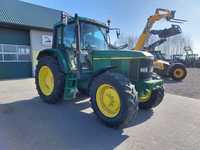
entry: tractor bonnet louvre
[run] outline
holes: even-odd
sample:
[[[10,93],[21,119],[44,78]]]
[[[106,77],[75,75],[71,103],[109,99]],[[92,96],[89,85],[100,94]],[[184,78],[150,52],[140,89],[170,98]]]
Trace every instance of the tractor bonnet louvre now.
[[[132,82],[137,81],[139,78],[139,72],[140,64],[140,60],[131,60],[129,64],[129,77]]]

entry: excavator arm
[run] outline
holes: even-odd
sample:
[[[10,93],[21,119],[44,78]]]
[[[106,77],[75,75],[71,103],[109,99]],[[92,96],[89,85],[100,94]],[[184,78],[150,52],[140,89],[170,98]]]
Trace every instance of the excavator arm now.
[[[135,50],[140,50],[144,49],[145,44],[147,43],[149,39],[151,34],[154,34],[151,31],[151,30],[153,26],[156,22],[162,20],[160,19],[165,19],[167,21],[177,23],[182,23],[186,20],[176,19],[175,18],[175,11],[173,11],[165,9],[158,8],[153,16],[150,16],[148,19],[144,29],[136,44],[136,46],[132,49]],[[170,33],[174,34],[176,30],[177,33],[181,31],[179,26],[175,25],[171,25],[173,26],[169,29],[162,30],[158,30],[161,32],[157,33],[159,32],[156,33],[161,36],[165,36],[165,35],[170,32],[167,31],[173,31]],[[155,29],[154,32],[155,34]]]

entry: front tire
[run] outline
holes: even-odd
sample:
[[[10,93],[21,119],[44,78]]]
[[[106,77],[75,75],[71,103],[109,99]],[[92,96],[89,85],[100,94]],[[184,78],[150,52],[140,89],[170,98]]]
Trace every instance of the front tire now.
[[[39,95],[44,102],[51,104],[55,104],[63,100],[64,88],[64,74],[60,69],[60,67],[56,59],[50,56],[45,56],[39,59],[38,64],[36,68],[36,75],[35,80],[36,88],[38,92]]]
[[[111,127],[121,127],[125,125],[131,120],[135,117],[138,109],[137,94],[134,87],[128,79],[124,76],[118,73],[106,72],[96,77],[93,81],[90,87],[90,95],[91,99],[92,107],[95,113],[102,122]]]
[[[164,97],[164,88],[162,87],[160,88],[159,88],[155,90],[152,91],[151,94],[150,98],[146,101],[144,102],[139,102],[139,108],[142,109],[148,110],[146,109],[151,109],[158,106],[162,101]]]

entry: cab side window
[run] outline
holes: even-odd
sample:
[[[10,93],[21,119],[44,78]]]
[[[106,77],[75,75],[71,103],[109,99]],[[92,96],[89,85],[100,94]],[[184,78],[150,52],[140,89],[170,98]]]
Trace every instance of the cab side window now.
[[[75,25],[74,24],[71,24],[67,25],[64,29],[64,34],[63,41],[64,47],[68,48],[72,48],[74,44],[75,45],[76,44],[75,35]]]
[[[54,42],[54,46],[59,47],[63,46],[62,45],[62,28],[60,26],[55,28],[57,29],[54,31],[54,39],[56,39]]]

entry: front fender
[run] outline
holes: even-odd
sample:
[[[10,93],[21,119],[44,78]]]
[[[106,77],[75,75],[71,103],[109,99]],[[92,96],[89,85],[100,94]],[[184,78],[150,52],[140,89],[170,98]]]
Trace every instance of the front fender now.
[[[161,87],[163,87],[164,83],[164,81],[160,79],[151,79],[153,80],[142,81],[138,81],[135,86],[137,91],[139,92],[137,93],[139,93],[146,90],[147,89],[151,91]]]
[[[94,78],[99,75],[107,71],[109,71],[117,67],[112,66],[110,67],[106,67],[97,71],[93,74],[92,78]]]
[[[107,67],[103,69],[101,69],[95,72],[94,73],[90,79],[88,85],[87,95],[88,93],[89,95],[89,90],[92,83],[95,77],[99,76],[101,74],[105,73],[107,71],[111,71],[111,70],[116,68],[117,67],[109,66],[111,67]]]
[[[65,58],[65,53],[60,50],[54,49],[47,49],[42,51],[41,51],[38,56],[37,59],[38,60],[42,57],[47,56],[51,56],[57,59],[58,62],[61,70],[63,71],[61,72],[68,73],[69,69],[68,63],[66,57]]]

